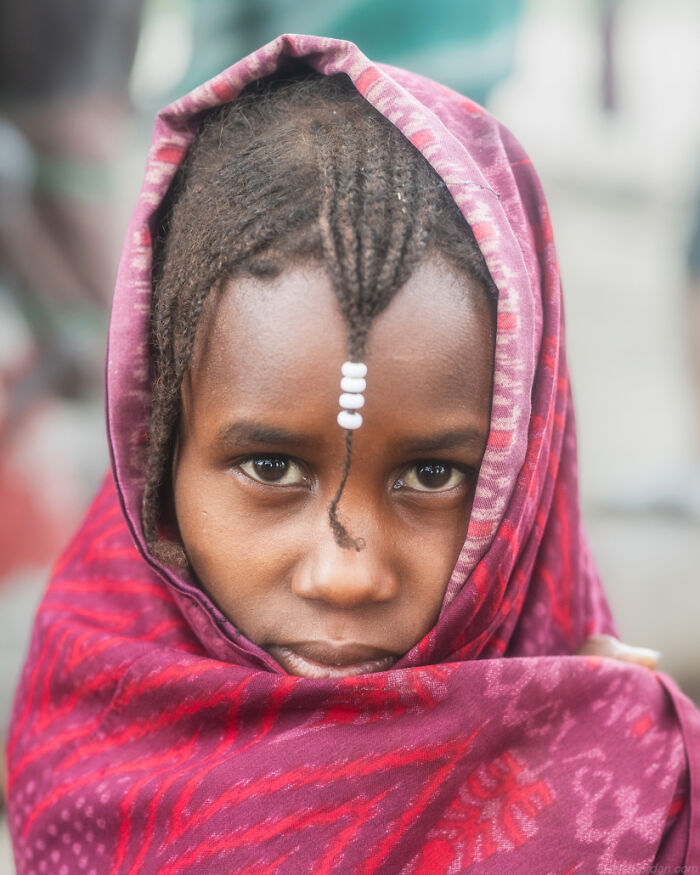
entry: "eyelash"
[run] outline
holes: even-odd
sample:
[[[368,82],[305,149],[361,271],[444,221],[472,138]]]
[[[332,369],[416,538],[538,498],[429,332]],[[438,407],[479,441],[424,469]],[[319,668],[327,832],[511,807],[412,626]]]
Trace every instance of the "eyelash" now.
[[[392,490],[398,491],[404,489],[417,493],[438,495],[450,492],[468,482],[473,482],[475,471],[469,466],[460,465],[446,460],[432,459],[420,459],[406,467],[400,477],[393,483]],[[260,485],[278,488],[289,488],[294,486],[305,485],[310,482],[310,478],[304,471],[302,465],[291,457],[279,454],[256,454],[243,459],[237,462],[234,467],[240,469],[244,475]],[[457,483],[453,483],[446,488],[430,489],[407,484],[411,474],[421,467],[426,468],[442,468],[449,471],[448,485],[457,475],[461,475]],[[281,479],[285,478],[290,471],[296,468],[301,475],[295,482],[286,484],[277,480],[266,480],[256,474],[254,467],[256,462],[270,463],[274,469],[275,463],[279,462],[288,466]]]

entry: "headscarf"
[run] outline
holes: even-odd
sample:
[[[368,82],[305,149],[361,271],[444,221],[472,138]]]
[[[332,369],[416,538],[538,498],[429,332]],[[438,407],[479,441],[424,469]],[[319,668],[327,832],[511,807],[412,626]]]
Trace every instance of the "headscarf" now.
[[[648,872],[653,865],[699,862],[698,761],[700,726],[697,713],[670,680],[646,669],[599,658],[573,656],[587,635],[615,631],[581,528],[578,502],[575,433],[564,347],[560,282],[548,211],[538,178],[520,144],[481,107],[445,87],[398,69],[371,63],[355,46],[344,41],[287,35],[277,39],[173,104],[158,115],[143,188],[130,225],[117,281],[108,350],[108,428],[113,468],[77,535],[57,564],[41,608],[16,703],[9,747],[10,823],[19,873],[298,873]],[[439,173],[473,230],[499,292],[491,427],[466,539],[435,627],[389,671],[347,678],[309,679],[287,675],[269,655],[244,637],[188,573],[162,566],[148,553],[140,522],[151,389],[148,346],[152,239],[159,205],[197,130],[201,112],[236,97],[246,85],[300,60],[323,74],[347,73],[360,93],[399,129]]]

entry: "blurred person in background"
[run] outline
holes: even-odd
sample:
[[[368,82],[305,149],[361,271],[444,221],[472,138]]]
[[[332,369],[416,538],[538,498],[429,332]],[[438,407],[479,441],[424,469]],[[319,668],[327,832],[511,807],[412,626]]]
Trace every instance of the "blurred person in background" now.
[[[102,393],[104,335],[118,252],[112,167],[123,141],[129,113],[128,82],[140,26],[142,0],[34,0],[4,0],[0,6],[0,660],[0,740],[6,726],[15,671],[26,643],[21,637],[47,565],[66,542],[107,459],[93,422],[99,423]]]

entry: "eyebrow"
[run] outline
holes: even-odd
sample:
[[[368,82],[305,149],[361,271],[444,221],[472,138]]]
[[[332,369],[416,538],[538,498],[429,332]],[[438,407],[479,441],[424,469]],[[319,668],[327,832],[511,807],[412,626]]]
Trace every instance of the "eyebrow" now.
[[[225,425],[216,433],[215,442],[222,445],[229,445],[233,443],[249,443],[275,445],[288,445],[299,446],[308,445],[314,442],[310,436],[290,431],[255,421],[244,420]]]
[[[216,433],[215,442],[221,445],[227,445],[239,443],[249,443],[274,446],[288,446],[303,447],[318,443],[314,437],[301,433],[289,431],[257,421],[243,420],[225,425]],[[417,455],[424,455],[433,452],[461,448],[482,452],[487,439],[486,433],[478,428],[470,427],[465,429],[453,429],[429,435],[410,437],[399,442],[401,450],[406,453]]]
[[[464,429],[454,429],[434,434],[411,438],[400,443],[403,451],[418,455],[437,451],[464,448],[482,451],[488,437],[482,429],[472,427]]]

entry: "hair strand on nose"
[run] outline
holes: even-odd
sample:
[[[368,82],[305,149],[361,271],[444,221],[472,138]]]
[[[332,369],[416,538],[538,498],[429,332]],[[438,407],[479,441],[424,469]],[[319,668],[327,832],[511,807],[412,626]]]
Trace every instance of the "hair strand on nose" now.
[[[345,439],[346,454],[341,479],[335,494],[329,506],[329,521],[336,543],[343,549],[353,548],[359,553],[366,545],[364,539],[352,537],[338,517],[337,511],[338,505],[348,478],[352,460],[352,448],[353,434],[352,430],[346,430]]]

